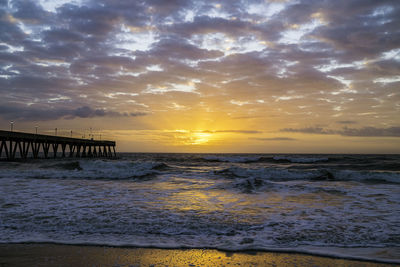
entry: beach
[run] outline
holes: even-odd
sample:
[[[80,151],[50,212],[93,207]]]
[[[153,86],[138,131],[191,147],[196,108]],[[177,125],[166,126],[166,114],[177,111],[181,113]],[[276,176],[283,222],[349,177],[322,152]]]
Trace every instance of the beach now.
[[[362,266],[367,267],[390,266],[394,266],[395,264],[376,262],[353,260],[330,257],[325,257],[295,253],[258,252],[254,251],[242,252],[227,252],[210,249],[166,249],[144,248],[124,248],[93,246],[59,245],[55,244],[0,244],[0,266],[322,266],[326,267],[333,266]]]

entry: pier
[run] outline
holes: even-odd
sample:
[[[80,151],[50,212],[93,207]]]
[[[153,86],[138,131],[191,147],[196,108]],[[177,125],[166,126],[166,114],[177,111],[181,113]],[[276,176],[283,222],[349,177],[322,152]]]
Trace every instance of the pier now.
[[[0,130],[0,159],[14,160],[19,159],[26,159],[31,158],[35,159],[42,158],[71,157],[82,158],[89,157],[108,157],[106,158],[116,157],[115,145],[116,145],[115,141],[97,140],[89,139],[71,138],[67,137],[37,134]]]

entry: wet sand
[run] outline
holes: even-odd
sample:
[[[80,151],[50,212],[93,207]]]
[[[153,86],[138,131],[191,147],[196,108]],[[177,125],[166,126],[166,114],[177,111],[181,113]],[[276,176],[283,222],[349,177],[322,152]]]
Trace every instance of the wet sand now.
[[[165,249],[143,248],[124,248],[92,246],[59,245],[53,244],[0,244],[0,266],[355,266],[375,267],[382,266],[394,266],[394,264],[355,260],[316,256],[296,253],[254,252],[227,252],[210,249]]]

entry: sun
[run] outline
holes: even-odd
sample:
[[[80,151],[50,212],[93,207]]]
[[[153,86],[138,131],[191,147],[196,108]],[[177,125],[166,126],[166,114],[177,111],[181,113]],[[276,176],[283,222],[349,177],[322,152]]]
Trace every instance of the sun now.
[[[208,143],[210,141],[211,133],[199,132],[191,132],[188,140],[188,144],[193,145],[200,145]]]
[[[172,133],[172,136],[176,145],[185,145],[189,146],[194,145],[204,145],[208,143],[212,138],[213,133],[212,133],[208,131],[198,130],[194,130],[178,129],[180,130],[166,131]]]

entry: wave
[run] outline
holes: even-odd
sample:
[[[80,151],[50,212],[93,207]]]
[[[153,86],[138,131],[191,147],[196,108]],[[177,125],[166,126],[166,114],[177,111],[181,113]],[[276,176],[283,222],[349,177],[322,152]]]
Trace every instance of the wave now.
[[[66,161],[54,163],[47,163],[37,166],[33,164],[26,165],[19,168],[3,169],[5,168],[0,169],[0,178],[26,178],[49,179],[107,179],[118,180],[139,178],[152,176],[160,173],[161,170],[168,168],[166,164],[161,162],[145,161],[124,161],[102,160],[80,160],[76,161]]]
[[[212,162],[221,162],[240,163],[247,163],[260,161],[262,157],[256,156],[207,156],[202,158],[204,159],[204,160]]]
[[[330,160],[329,158],[325,157],[301,157],[293,156],[295,157],[281,156],[275,156],[271,157],[261,156],[221,156],[209,155],[211,156],[206,156],[201,159],[212,162],[218,162],[241,163],[251,163],[260,162],[283,163],[309,163],[326,162]]]
[[[278,181],[301,180],[307,180],[316,181],[320,180],[335,181],[352,181],[365,182],[388,183],[400,183],[400,173],[398,172],[363,171],[343,170],[329,170],[325,169],[303,170],[294,170],[275,168],[244,168],[236,166],[231,167],[215,171],[213,172],[215,174],[233,178],[248,178],[265,180]],[[255,180],[256,184],[257,180]]]
[[[320,158],[308,157],[292,157],[280,156],[276,156],[272,158],[274,159],[274,160],[279,162],[283,162],[300,163],[309,163],[324,162],[329,161],[329,158],[325,157]]]

